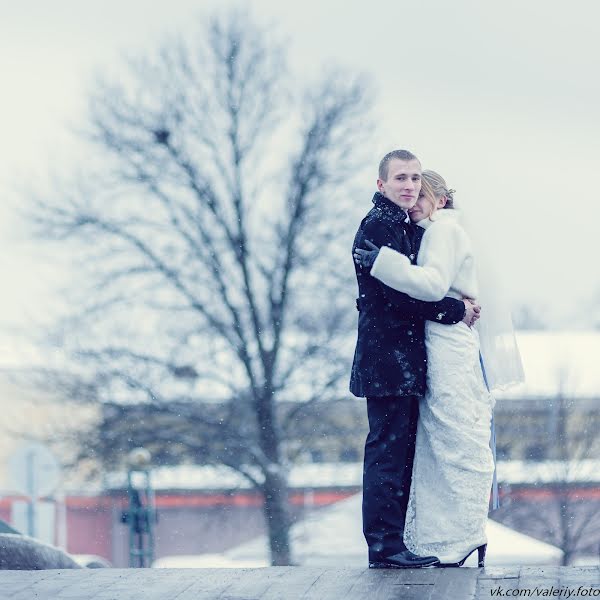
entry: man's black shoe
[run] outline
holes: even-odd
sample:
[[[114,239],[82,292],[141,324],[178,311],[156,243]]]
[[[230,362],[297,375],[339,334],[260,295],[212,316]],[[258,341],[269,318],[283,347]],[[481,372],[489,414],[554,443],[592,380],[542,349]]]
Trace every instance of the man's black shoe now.
[[[440,561],[437,557],[433,556],[422,557],[415,554],[408,550],[408,549],[389,556],[369,557],[369,568],[377,569],[390,568],[417,568],[430,567],[438,565]]]

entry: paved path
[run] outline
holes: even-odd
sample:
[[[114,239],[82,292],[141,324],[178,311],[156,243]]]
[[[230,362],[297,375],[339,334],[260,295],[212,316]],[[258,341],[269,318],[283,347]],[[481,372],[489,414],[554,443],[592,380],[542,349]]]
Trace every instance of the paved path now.
[[[372,570],[357,568],[272,567],[263,569],[105,569],[26,571],[0,571],[0,600],[168,600],[322,600],[462,600],[512,597],[551,598],[600,598],[600,567],[526,567],[478,569],[472,568],[405,570]]]

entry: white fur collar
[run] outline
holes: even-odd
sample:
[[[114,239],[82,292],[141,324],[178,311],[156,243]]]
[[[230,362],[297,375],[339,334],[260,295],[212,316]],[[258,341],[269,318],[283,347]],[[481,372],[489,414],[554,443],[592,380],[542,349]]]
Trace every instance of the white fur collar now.
[[[429,217],[415,223],[419,226],[426,229],[435,223],[441,221],[452,221],[450,220],[458,221],[460,217],[460,212],[455,209],[438,209],[434,214],[432,219]]]

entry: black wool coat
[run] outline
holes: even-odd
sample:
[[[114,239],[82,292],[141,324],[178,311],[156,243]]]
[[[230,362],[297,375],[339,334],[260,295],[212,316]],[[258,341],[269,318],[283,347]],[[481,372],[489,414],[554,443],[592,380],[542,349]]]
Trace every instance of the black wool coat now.
[[[416,300],[385,285],[370,275],[369,270],[355,264],[359,295],[356,305],[359,311],[358,324],[358,335],[350,381],[350,390],[356,397],[423,395],[425,391],[426,355],[424,336],[424,320],[433,320],[445,324],[455,324],[462,320],[466,310],[463,301],[447,297],[438,302],[427,302]],[[377,192],[373,199],[374,206],[362,221],[356,234],[352,251],[357,247],[368,249],[364,241],[368,240],[379,247],[386,245],[410,258],[414,264],[424,230],[410,222],[405,211]]]

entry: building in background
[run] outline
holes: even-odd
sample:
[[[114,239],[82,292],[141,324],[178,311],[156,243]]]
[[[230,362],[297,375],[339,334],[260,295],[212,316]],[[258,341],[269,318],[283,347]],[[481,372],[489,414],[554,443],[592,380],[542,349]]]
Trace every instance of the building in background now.
[[[49,499],[55,506],[54,543],[75,554],[97,554],[119,567],[128,565],[127,528],[120,520],[126,505],[125,481],[116,464],[109,475],[90,459],[70,465],[77,453],[71,433],[99,422],[115,438],[137,447],[135,424],[150,432],[154,427],[173,428],[169,446],[152,448],[156,466],[153,477],[158,513],[156,557],[222,553],[264,534],[262,499],[243,477],[225,467],[192,464],[204,457],[190,455],[178,437],[188,424],[172,415],[154,414],[142,405],[126,408],[104,406],[104,413],[95,407],[75,406],[18,395],[18,390],[6,387],[2,401],[7,410],[3,425],[6,434],[0,438],[0,518],[10,521],[13,504],[23,498],[12,491],[4,469],[7,456],[21,439],[40,438],[54,442],[54,449],[64,460],[65,478],[58,492]],[[527,378],[527,383],[497,395],[495,415],[497,429],[501,507],[492,518],[562,549],[567,563],[579,560],[597,561],[600,548],[600,371],[594,364],[600,352],[600,333],[521,332],[518,337]],[[299,406],[289,403],[281,404],[282,417],[293,414],[296,425],[285,444],[292,467],[290,474],[292,517],[299,522],[321,508],[360,492],[362,481],[362,453],[367,427],[364,400],[345,397],[337,401]]]

